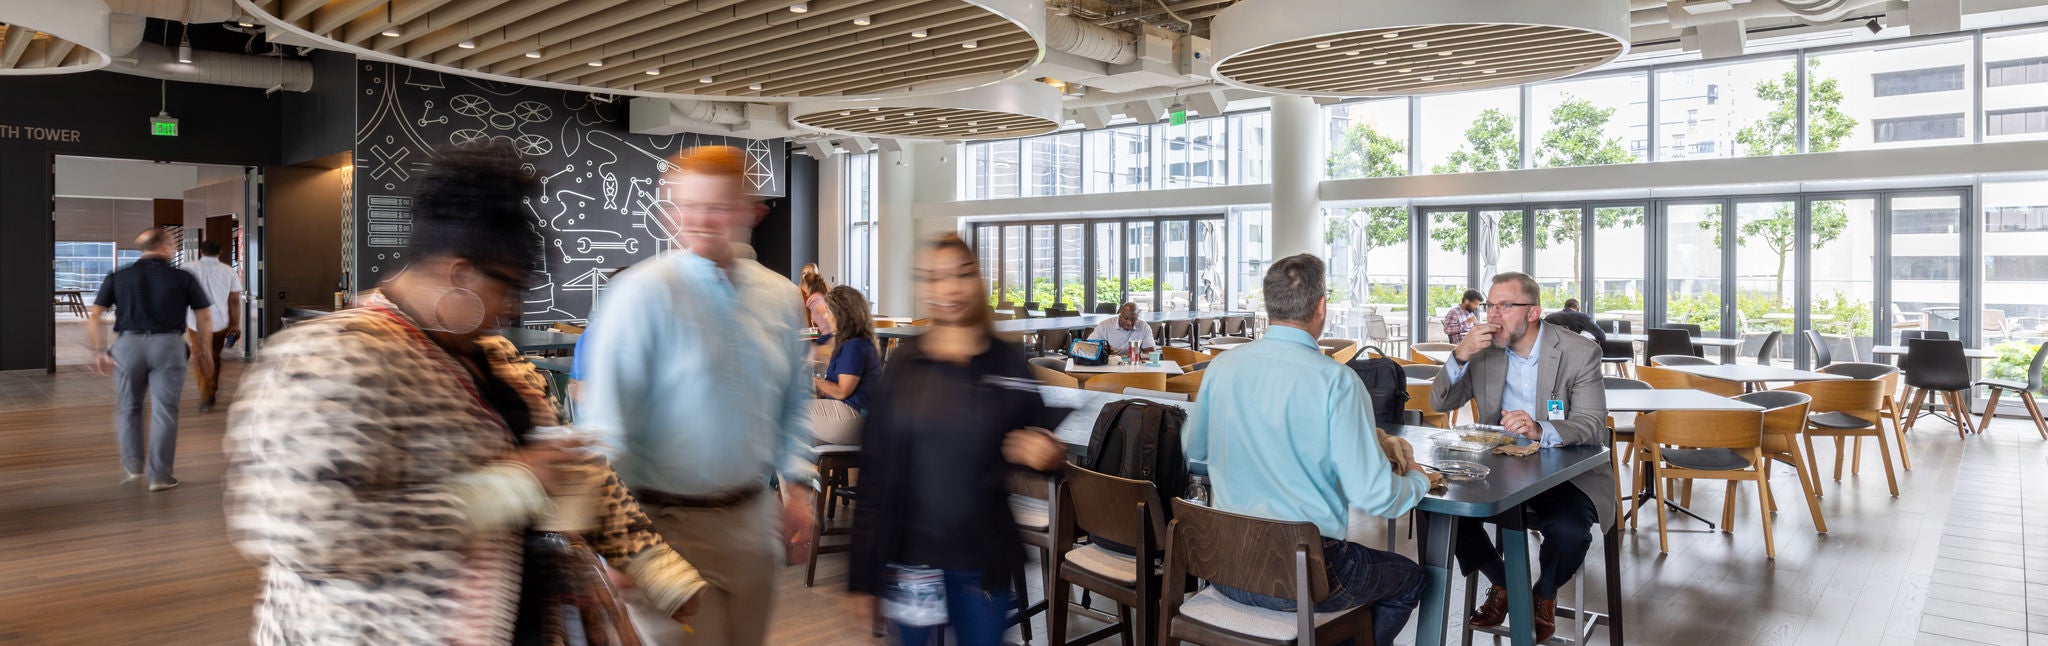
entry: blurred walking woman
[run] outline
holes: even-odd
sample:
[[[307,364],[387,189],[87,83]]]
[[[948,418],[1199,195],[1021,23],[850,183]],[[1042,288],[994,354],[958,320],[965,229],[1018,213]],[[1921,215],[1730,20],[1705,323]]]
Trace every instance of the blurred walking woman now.
[[[1024,551],[1008,505],[1007,481],[1014,467],[1050,471],[1062,465],[1066,447],[1039,427],[1049,424],[1022,348],[997,340],[977,258],[957,236],[946,235],[927,243],[918,260],[919,297],[934,325],[894,350],[882,375],[863,434],[860,469],[862,497],[856,506],[849,587],[857,610],[866,617],[885,609],[900,644],[924,646],[940,624],[950,624],[960,646],[999,645],[1007,614],[1023,584]]]
[[[561,580],[526,549],[525,531],[550,508],[550,495],[576,491],[558,468],[577,461],[562,443],[528,439],[529,430],[558,423],[544,396],[544,380],[494,328],[516,310],[542,251],[518,204],[532,186],[509,147],[442,150],[415,198],[408,267],[359,299],[359,307],[299,324],[271,338],[231,412],[227,512],[236,547],[261,567],[265,577],[253,639],[257,644],[561,644]],[[608,467],[601,467],[590,545],[639,584],[656,606],[679,617],[703,582],[693,568],[662,542]]]

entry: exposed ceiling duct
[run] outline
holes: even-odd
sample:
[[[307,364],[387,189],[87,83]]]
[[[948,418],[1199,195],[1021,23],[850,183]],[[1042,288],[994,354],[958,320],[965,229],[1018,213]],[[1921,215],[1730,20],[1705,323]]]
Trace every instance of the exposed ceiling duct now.
[[[116,60],[106,68],[111,71],[150,78],[251,88],[305,92],[312,88],[313,66],[307,61],[202,50],[193,50],[191,63],[180,63],[172,47],[150,43],[142,43],[128,57]]]
[[[629,102],[629,131],[638,134],[663,135],[689,133],[734,136],[762,139],[790,136],[802,132],[786,124],[786,106],[780,104],[742,103],[686,99],[668,99],[636,96]]]
[[[1095,25],[1069,16],[1047,16],[1047,48],[1102,62],[1116,64],[1128,64],[1137,60],[1136,37],[1129,33]]]
[[[0,75],[35,75],[69,73],[101,68],[111,62],[108,41],[109,10],[99,0],[77,0],[66,2],[51,2],[44,0],[0,0]]]

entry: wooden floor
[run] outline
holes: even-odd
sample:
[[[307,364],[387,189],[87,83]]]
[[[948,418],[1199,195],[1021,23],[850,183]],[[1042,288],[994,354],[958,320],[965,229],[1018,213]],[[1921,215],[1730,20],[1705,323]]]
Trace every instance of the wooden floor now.
[[[1823,507],[1832,533],[1817,536],[1799,500],[1797,482],[1788,468],[1776,471],[1778,559],[1765,559],[1751,489],[1739,496],[1735,532],[1708,531],[1694,521],[1673,519],[1671,553],[1659,554],[1653,518],[1625,539],[1622,576],[1632,644],[2048,644],[2048,446],[2021,420],[2001,420],[1984,436],[1959,441],[1951,428],[1931,419],[1908,439],[1916,469],[1900,474],[1901,497],[1889,497],[1873,447],[1868,447],[1862,475],[1826,484]],[[121,483],[110,427],[111,385],[79,369],[67,367],[56,373],[0,373],[0,645],[234,644],[246,641],[257,573],[227,546],[220,506],[222,412],[198,414],[190,386],[186,391],[177,474],[184,486],[155,494]],[[843,607],[844,555],[831,555],[821,563],[818,588],[804,588],[801,568],[785,569],[772,643],[779,645],[873,644]],[[1603,608],[1602,567],[1596,547],[1583,578],[1592,607]],[[1721,516],[1718,486],[1703,483],[1694,508],[1712,520]],[[229,393],[242,366],[232,361],[224,372]]]

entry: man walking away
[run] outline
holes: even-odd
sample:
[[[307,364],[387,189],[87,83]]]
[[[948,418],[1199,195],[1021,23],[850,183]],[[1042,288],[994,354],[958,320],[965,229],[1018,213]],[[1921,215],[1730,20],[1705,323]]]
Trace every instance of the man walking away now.
[[[201,259],[185,268],[199,283],[212,305],[208,312],[212,323],[208,335],[210,342],[202,338],[196,313],[186,313],[187,336],[195,355],[209,357],[211,361],[194,361],[193,373],[197,379],[201,400],[199,412],[210,412],[215,404],[223,346],[226,339],[240,333],[240,278],[234,269],[221,261],[224,247],[219,241],[207,240],[199,244]]]
[[[151,432],[147,471],[150,492],[170,489],[178,484],[172,473],[177,433],[178,404],[182,391],[188,351],[180,318],[190,310],[198,342],[189,349],[203,365],[210,365],[212,319],[208,309],[212,304],[197,278],[170,265],[169,261],[174,250],[169,233],[153,228],[140,234],[135,243],[143,253],[137,261],[110,274],[99,289],[86,324],[91,345],[98,354],[92,369],[97,375],[114,377],[117,396],[115,423],[125,482],[136,482],[145,476],[141,412],[145,395],[151,402]],[[115,309],[114,340],[109,347],[101,323],[109,307]]]

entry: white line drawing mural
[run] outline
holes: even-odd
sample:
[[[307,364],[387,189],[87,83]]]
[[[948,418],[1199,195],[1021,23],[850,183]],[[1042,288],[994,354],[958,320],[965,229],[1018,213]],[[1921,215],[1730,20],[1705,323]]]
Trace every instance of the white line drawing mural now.
[[[622,268],[673,247],[675,209],[661,175],[675,169],[665,158],[692,145],[735,145],[747,150],[746,181],[750,193],[777,197],[783,190],[782,142],[700,135],[636,135],[626,131],[627,102],[593,102],[587,94],[485,81],[386,63],[358,62],[357,74],[365,91],[358,95],[355,158],[361,185],[355,195],[360,288],[403,267],[398,252],[409,244],[412,218],[411,194],[436,157],[436,146],[506,142],[525,160],[520,171],[540,184],[538,193],[521,199],[531,232],[531,243],[543,252],[544,265],[536,268],[536,284],[522,295],[522,324],[583,321],[610,278]]]

